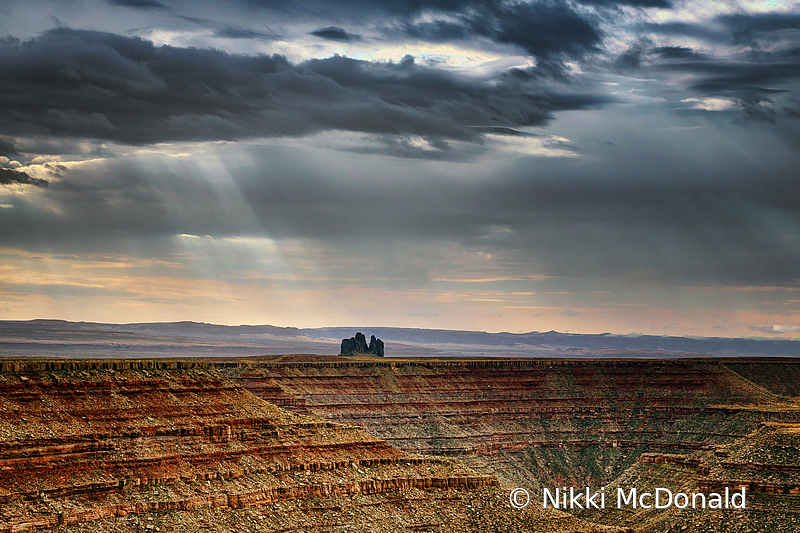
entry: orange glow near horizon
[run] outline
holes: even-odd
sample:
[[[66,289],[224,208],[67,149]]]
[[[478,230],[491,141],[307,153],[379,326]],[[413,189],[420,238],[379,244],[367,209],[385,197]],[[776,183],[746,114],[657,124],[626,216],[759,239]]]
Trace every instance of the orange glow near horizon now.
[[[110,323],[193,321],[230,325],[253,324],[304,327],[352,325],[433,328],[498,332],[556,331],[578,333],[652,334],[735,337],[769,336],[775,338],[797,338],[797,330],[790,325],[800,322],[797,299],[785,302],[791,309],[755,310],[721,310],[714,308],[671,308],[656,301],[642,302],[609,301],[618,295],[608,292],[592,306],[574,306],[572,300],[585,296],[568,291],[517,291],[485,287],[504,283],[504,278],[435,280],[412,288],[367,287],[351,282],[332,283],[323,279],[296,279],[245,272],[229,280],[193,278],[191,265],[175,260],[158,260],[106,254],[43,254],[3,248],[0,270],[0,320],[21,320],[44,318]],[[762,292],[756,287],[718,287],[717,294]],[[696,287],[671,288],[690,295]],[[765,295],[777,292],[771,287],[764,287]],[[703,293],[715,290],[710,287],[703,287]]]

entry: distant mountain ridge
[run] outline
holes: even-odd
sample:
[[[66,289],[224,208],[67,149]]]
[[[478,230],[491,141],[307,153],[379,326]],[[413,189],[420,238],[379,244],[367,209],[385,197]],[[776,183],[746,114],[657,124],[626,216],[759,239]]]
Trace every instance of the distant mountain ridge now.
[[[72,345],[98,346],[111,342],[115,334],[133,347],[143,343],[160,351],[186,351],[193,346],[201,351],[194,355],[240,355],[266,353],[306,353],[337,354],[341,339],[352,335],[354,330],[385,339],[387,357],[403,355],[588,357],[609,356],[682,356],[703,355],[726,356],[787,356],[800,355],[799,340],[712,337],[706,338],[668,336],[560,333],[555,331],[520,333],[411,328],[350,326],[342,327],[304,328],[258,325],[229,326],[188,321],[118,324],[41,319],[22,321],[0,321],[0,352],[9,353],[9,346],[22,346],[26,354],[35,346],[61,345],[67,337]]]

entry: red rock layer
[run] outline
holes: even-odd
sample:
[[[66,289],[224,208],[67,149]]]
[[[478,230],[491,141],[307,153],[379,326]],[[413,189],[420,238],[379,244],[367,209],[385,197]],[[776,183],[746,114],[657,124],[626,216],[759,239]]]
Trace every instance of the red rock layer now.
[[[586,458],[548,452],[544,450],[574,450],[580,454],[595,448],[617,450],[620,469],[627,461],[624,450],[701,450],[746,436],[761,420],[784,419],[786,413],[758,413],[741,406],[776,401],[776,396],[714,360],[403,360],[279,363],[245,361],[225,364],[225,372],[239,376],[237,381],[257,395],[306,401],[301,410],[329,420],[355,424],[405,450],[463,457],[472,467],[481,468],[513,483],[522,469],[548,471],[551,480],[599,483],[620,471],[616,467],[605,474],[599,471],[611,453],[586,465]],[[785,360],[782,364],[800,368],[800,361]],[[543,450],[534,458],[529,453],[533,448]]]
[[[238,508],[282,500],[397,492],[419,489],[473,490],[497,485],[496,478],[476,473],[448,459],[412,457],[356,427],[341,425],[290,413],[261,400],[228,381],[207,366],[192,362],[156,361],[138,362],[0,361],[0,533],[62,526],[151,511],[186,511],[205,508]]]

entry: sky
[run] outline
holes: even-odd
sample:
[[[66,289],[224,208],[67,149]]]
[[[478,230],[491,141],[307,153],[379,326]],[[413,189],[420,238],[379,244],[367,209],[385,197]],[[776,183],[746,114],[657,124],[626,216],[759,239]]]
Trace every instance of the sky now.
[[[180,321],[308,327],[359,325],[477,330],[800,338],[800,5],[789,1],[582,0],[300,0],[291,2],[184,0],[0,0],[0,319],[50,318],[108,322]]]

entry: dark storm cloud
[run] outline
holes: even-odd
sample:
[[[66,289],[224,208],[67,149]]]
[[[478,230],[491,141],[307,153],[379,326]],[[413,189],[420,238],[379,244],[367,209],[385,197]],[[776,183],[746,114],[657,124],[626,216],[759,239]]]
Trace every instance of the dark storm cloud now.
[[[729,43],[732,39],[731,33],[722,28],[711,27],[707,24],[699,24],[676,22],[670,23],[646,23],[641,26],[645,33],[653,33],[658,35],[675,36],[682,36],[694,38],[716,43]]]
[[[370,13],[382,13],[388,15],[408,17],[425,12],[448,14],[463,13],[472,10],[480,11],[495,10],[515,4],[506,0],[404,0],[397,1],[389,0],[303,0],[291,2],[279,2],[272,0],[238,0],[239,4],[257,7],[268,10],[308,14],[320,14],[334,18],[357,17]],[[644,8],[651,7],[669,8],[672,4],[671,0],[579,0],[579,3],[603,7],[615,7],[621,5]],[[561,0],[549,0],[538,4],[567,5]]]
[[[316,14],[326,17],[338,15],[330,18],[348,18],[362,16],[367,13],[375,12],[399,15],[412,15],[427,10],[442,12],[461,11],[472,6],[500,3],[496,0],[401,0],[397,1],[387,0],[302,0],[290,2],[271,0],[237,0],[239,4],[251,7],[256,7],[267,10],[307,14]]]
[[[472,128],[477,131],[499,135],[504,135],[518,137],[538,137],[538,135],[520,131],[505,127],[490,126],[486,127],[479,127],[477,126]]]
[[[643,8],[670,8],[674,6],[672,0],[579,0],[580,3],[585,4],[609,7],[613,6],[624,5]]]
[[[562,160],[521,159],[506,167],[463,166],[455,170],[462,178],[443,178],[435,162],[403,160],[389,165],[379,157],[326,152],[319,160],[309,151],[294,153],[285,147],[244,147],[231,145],[218,155],[233,183],[218,182],[216,168],[206,168],[204,161],[166,162],[153,166],[134,161],[109,160],[95,167],[70,171],[44,191],[49,210],[22,205],[1,214],[10,225],[35,219],[37,231],[0,236],[0,244],[29,247],[114,250],[132,241],[167,246],[178,234],[211,235],[215,243],[226,237],[263,235],[275,240],[298,239],[325,250],[325,265],[352,264],[352,254],[398,242],[415,242],[433,256],[455,247],[489,253],[513,271],[564,276],[634,279],[678,283],[797,283],[800,254],[800,196],[796,173],[797,156],[778,146],[771,146],[763,125],[747,129],[754,146],[725,156],[697,151],[708,134],[701,132],[666,151],[656,152],[648,140],[637,144],[617,138],[618,144],[602,163],[581,165]],[[375,258],[365,261],[365,268],[374,267]],[[231,203],[231,198],[245,198],[244,203]],[[395,145],[400,152],[414,147]]]
[[[661,64],[658,68],[676,72],[687,72],[693,74],[698,81],[690,85],[689,89],[707,96],[727,96],[739,99],[744,103],[772,102],[776,96],[795,91],[800,80],[800,48],[763,52],[754,51],[735,61],[718,58],[706,58],[671,61]]]
[[[19,170],[4,168],[0,168],[0,185],[24,184],[40,187],[47,187],[50,183],[45,180],[31,177],[30,175],[25,172]]]
[[[256,30],[246,27],[230,24],[207,18],[178,15],[176,13],[175,17],[179,19],[188,21],[203,27],[213,30],[213,37],[219,38],[236,39],[253,39],[265,41],[272,41],[282,39],[283,37],[270,31],[264,31]]]
[[[335,26],[330,26],[310,32],[311,35],[329,40],[343,42],[361,41],[361,36],[349,33],[343,29]]]
[[[771,39],[769,47],[762,47],[748,38],[746,48],[724,56],[705,51],[701,52],[685,46],[666,46],[654,47],[649,39],[642,39],[616,58],[615,66],[623,72],[640,70],[665,81],[680,79],[678,76],[693,80],[685,88],[689,95],[695,97],[718,97],[731,99],[750,118],[773,122],[783,117],[795,118],[798,107],[798,90],[800,86],[800,39],[792,38]],[[800,21],[800,16],[770,14],[766,16],[753,15],[749,16],[742,15],[717,17],[716,21],[729,27],[731,36],[737,31],[743,32],[780,30],[796,26]]]
[[[724,43],[747,44],[757,37],[783,30],[800,28],[800,14],[792,13],[776,13],[732,14],[720,15],[704,23],[684,23],[678,22],[658,24],[654,23],[647,23],[643,25],[645,31],[662,35],[691,37],[715,43]]]
[[[215,29],[214,33],[214,37],[236,39],[254,39],[266,41],[270,41],[280,39],[282,36],[275,34],[251,29],[238,26],[225,25]]]
[[[715,18],[716,21],[724,25],[734,32],[772,32],[787,29],[800,29],[800,14],[792,13],[758,13],[754,14],[731,14],[721,15]]]
[[[644,55],[652,45],[651,45],[650,41],[642,40],[631,46],[622,53],[618,55],[614,63],[615,67],[621,70],[632,70],[640,68]]]
[[[668,60],[686,60],[707,59],[706,55],[687,47],[677,46],[663,46],[654,48],[653,52],[662,58]]]
[[[493,253],[522,268],[558,276],[633,277],[671,282],[800,283],[796,266],[800,260],[800,189],[796,171],[797,155],[783,147],[765,147],[767,127],[750,128],[753,146],[722,161],[714,151],[682,150],[676,145],[661,153],[628,141],[608,155],[602,164],[573,166],[564,160],[535,161],[520,158],[512,167],[475,180],[455,181],[426,178],[424,188],[409,187],[408,180],[390,173],[391,181],[366,185],[362,179],[353,184],[322,178],[306,178],[302,184],[282,180],[265,183],[253,175],[239,182],[263,228],[272,236],[301,236],[329,243],[346,240],[348,236],[361,243],[406,240],[461,243],[465,248]],[[354,199],[360,198],[356,216],[345,216]],[[697,132],[695,141],[684,140],[689,147],[704,137]],[[492,233],[498,227],[508,231]]]
[[[594,6],[590,10],[562,0],[554,0],[539,2],[512,2],[504,0],[475,0],[391,1],[307,0],[289,3],[241,0],[244,5],[287,15],[362,23],[367,18],[383,29],[386,40],[408,37],[430,42],[466,41],[477,45],[476,37],[492,44],[513,45],[531,56],[552,61],[582,57],[588,52],[597,52],[603,38],[598,11],[605,12],[621,6],[670,8],[670,0],[584,0],[581,4]],[[334,26],[311,34],[334,40],[348,40],[348,34]],[[431,20],[419,21],[421,13]]]
[[[644,67],[653,67],[668,71],[673,67],[680,68],[679,65],[687,65],[693,61],[697,64],[701,62],[712,62],[714,57],[683,46],[654,46],[650,39],[641,39],[615,58],[614,66],[623,70],[635,70]]]
[[[15,143],[11,140],[4,139],[0,138],[0,156],[8,157],[16,155],[19,153]]]
[[[705,54],[684,46],[666,46],[654,47],[651,40],[643,39],[633,45],[615,59],[615,66],[623,70],[633,70],[641,68],[643,62],[649,65],[657,65],[661,68],[669,70],[669,66],[690,61],[706,61],[714,58]]]
[[[580,15],[565,4],[512,4],[498,3],[459,17],[455,20],[412,23],[406,22],[402,28],[410,36],[428,41],[441,42],[456,40],[472,40],[476,35],[498,43],[516,45],[530,55],[545,59],[579,57],[590,51],[596,51],[602,38],[600,30],[595,22]]]
[[[161,10],[168,10],[168,7],[160,2],[153,0],[109,0],[110,5],[133,8],[137,9],[150,10],[154,9]]]
[[[592,108],[610,100],[602,95],[574,93],[566,85],[548,85],[521,70],[490,80],[478,80],[414,62],[410,56],[398,63],[367,62],[337,56],[293,65],[283,56],[242,56],[209,49],[158,47],[145,40],[104,33],[57,28],[25,42],[7,41],[0,49],[0,133],[11,135],[48,135],[104,139],[136,144],[181,140],[229,140],[260,136],[292,136],[334,129],[380,134],[411,135],[471,140],[480,136],[471,126],[528,126],[546,124],[557,110]]]

